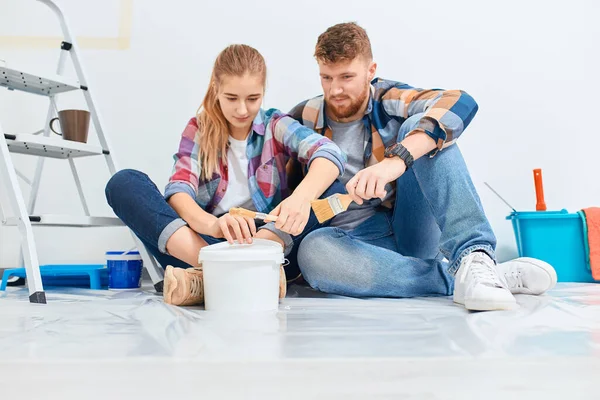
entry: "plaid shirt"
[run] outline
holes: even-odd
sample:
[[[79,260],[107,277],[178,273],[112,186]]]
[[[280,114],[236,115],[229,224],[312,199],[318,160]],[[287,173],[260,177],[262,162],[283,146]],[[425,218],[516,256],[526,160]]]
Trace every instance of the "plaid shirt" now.
[[[340,169],[340,176],[343,174],[347,156],[330,140],[305,127],[289,116],[276,109],[261,110],[253,121],[252,130],[247,139],[248,175],[249,187],[252,199],[257,211],[268,213],[290,194],[287,182],[286,165],[290,157],[299,160],[302,164],[309,165],[315,158],[322,157],[333,162]],[[182,134],[178,152],[174,156],[174,165],[172,175],[165,189],[165,199],[179,192],[187,193],[206,211],[211,213],[223,198],[228,187],[228,176],[227,163],[220,162],[218,170],[209,180],[200,180],[201,164],[199,156],[199,132],[196,118],[191,118]]]
[[[365,137],[365,166],[371,165],[384,159],[384,149],[402,138],[398,138],[400,127],[409,117],[422,113],[417,128],[409,132],[408,136],[423,131],[435,140],[437,147],[431,154],[431,158],[444,148],[453,144],[472,120],[478,110],[478,106],[472,97],[463,91],[455,90],[444,91],[439,89],[427,90],[415,88],[404,83],[376,78],[371,83],[371,93],[367,109],[363,118],[367,131],[373,133]],[[326,137],[332,139],[332,129],[327,125],[324,97],[322,95],[298,104],[290,113],[293,117],[307,127],[316,130]]]

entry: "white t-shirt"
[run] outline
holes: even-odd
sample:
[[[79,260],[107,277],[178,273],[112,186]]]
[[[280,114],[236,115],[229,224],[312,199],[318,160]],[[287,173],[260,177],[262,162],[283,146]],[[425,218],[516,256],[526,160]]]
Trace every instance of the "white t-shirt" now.
[[[255,207],[252,201],[248,183],[248,159],[246,154],[247,140],[237,140],[231,137],[229,139],[229,147],[227,153],[228,183],[227,189],[223,198],[213,211],[213,215],[220,215],[228,212],[231,207],[241,207],[255,211]]]

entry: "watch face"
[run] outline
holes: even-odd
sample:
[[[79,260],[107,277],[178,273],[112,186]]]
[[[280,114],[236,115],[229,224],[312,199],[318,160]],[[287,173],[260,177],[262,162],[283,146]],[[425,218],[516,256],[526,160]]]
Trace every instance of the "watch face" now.
[[[388,157],[392,157],[395,156],[394,151],[398,147],[398,143],[396,143],[385,149],[384,156]]]

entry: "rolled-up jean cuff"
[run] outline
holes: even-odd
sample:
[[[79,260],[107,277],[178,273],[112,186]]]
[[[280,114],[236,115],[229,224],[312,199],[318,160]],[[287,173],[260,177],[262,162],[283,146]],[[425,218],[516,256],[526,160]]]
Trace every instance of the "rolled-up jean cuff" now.
[[[463,250],[459,257],[452,263],[448,269],[448,273],[455,275],[460,266],[463,259],[470,254],[475,251],[482,251],[489,255],[492,260],[496,261],[496,257],[494,249],[490,245],[486,244],[479,244],[468,247],[467,249]]]
[[[263,229],[267,229],[275,234],[283,241],[285,245],[284,250],[284,256],[287,256],[292,251],[294,243],[292,236],[290,234],[283,232],[276,228],[274,222],[270,222],[259,228],[259,231]]]
[[[158,248],[160,252],[164,254],[168,254],[166,247],[167,242],[172,235],[180,228],[188,224],[182,219],[178,218],[169,223],[162,231],[159,237],[158,244]]]

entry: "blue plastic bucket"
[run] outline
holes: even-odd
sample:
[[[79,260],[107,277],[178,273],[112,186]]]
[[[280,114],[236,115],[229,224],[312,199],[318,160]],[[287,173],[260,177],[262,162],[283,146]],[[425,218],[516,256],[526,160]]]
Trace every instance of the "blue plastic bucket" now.
[[[587,252],[586,247],[587,239],[584,235],[584,226],[582,218],[576,213],[569,213],[565,210],[557,211],[513,212],[506,218],[512,221],[519,256],[536,258],[547,262],[555,268],[559,282],[596,282],[592,277],[587,258]]]
[[[142,259],[138,251],[131,251],[124,254],[124,251],[110,251],[106,253],[106,259],[108,271],[108,289],[133,289],[140,288],[141,286],[142,271],[143,265]]]

